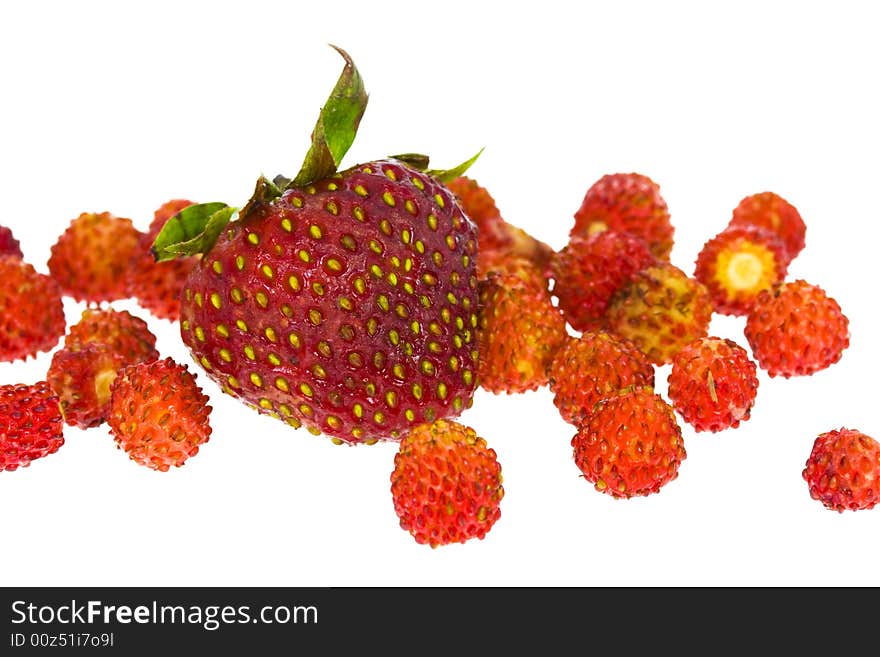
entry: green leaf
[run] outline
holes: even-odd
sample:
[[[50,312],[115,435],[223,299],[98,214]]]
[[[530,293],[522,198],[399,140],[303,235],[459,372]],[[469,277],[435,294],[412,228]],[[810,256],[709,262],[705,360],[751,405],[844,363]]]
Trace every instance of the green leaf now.
[[[331,175],[337,171],[343,157],[353,142],[361,119],[366,108],[368,97],[362,79],[351,58],[344,50],[331,45],[345,60],[345,66],[333,90],[321,110],[315,127],[312,133],[312,143],[299,172],[292,182],[294,186],[301,187]]]
[[[469,159],[453,168],[445,170],[428,170],[424,172],[444,183],[449,182],[462,175],[473,165],[482,153],[485,148],[481,148],[476,154]]]
[[[390,158],[401,162],[419,171],[426,171],[429,165],[429,156],[417,153],[407,153],[390,156]]]
[[[206,253],[211,249],[222,231],[238,210],[220,201],[189,206],[169,218],[155,239],[150,251],[158,262],[182,256],[189,256]]]

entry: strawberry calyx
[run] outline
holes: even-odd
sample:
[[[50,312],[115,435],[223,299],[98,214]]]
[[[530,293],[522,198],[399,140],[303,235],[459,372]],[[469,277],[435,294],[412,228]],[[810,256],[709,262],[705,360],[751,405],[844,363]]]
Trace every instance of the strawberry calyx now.
[[[329,97],[319,112],[319,116],[311,135],[311,144],[299,171],[293,179],[278,174],[271,180],[261,175],[256,184],[253,195],[241,210],[221,202],[190,205],[168,219],[151,246],[151,251],[157,262],[184,256],[192,256],[208,252],[229,222],[238,217],[247,217],[254,208],[281,196],[289,188],[305,188],[314,182],[334,175],[354,140],[369,98],[362,78],[347,51],[330,44],[345,59],[345,65]],[[452,169],[428,169],[429,158],[425,155],[410,153],[391,157],[444,183],[462,175],[482,153],[482,148],[477,154]]]

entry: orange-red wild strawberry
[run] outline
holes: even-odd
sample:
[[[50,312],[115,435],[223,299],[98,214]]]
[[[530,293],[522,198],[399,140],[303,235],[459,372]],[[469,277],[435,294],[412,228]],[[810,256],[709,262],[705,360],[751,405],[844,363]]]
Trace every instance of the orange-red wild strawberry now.
[[[800,279],[776,285],[773,289],[761,292],[753,309],[747,317],[744,332],[758,365],[772,377],[779,376],[786,377],[809,375],[826,368],[839,361],[849,344],[849,321],[836,300],[828,295],[821,287]]]
[[[46,377],[49,384],[59,399],[59,404],[65,423],[83,429],[101,425],[105,420],[109,411],[110,387],[120,368],[124,366],[124,359],[107,345],[100,343],[86,343],[82,348],[74,350],[66,348],[58,349],[53,355]]]
[[[586,331],[578,337],[567,336],[555,355],[548,370],[549,388],[554,395],[553,402],[563,419],[576,426],[580,425],[603,399],[616,395],[622,390],[633,387],[644,388],[654,388],[654,365],[635,346],[625,340],[603,331]]]
[[[107,417],[110,403],[110,386],[121,367],[158,359],[159,353],[155,347],[156,337],[149,329],[145,321],[127,311],[109,308],[88,308],[84,310],[79,321],[70,327],[62,348],[55,352],[47,374],[47,380],[59,397],[63,418],[67,424],[85,429],[102,424]]]
[[[401,528],[409,532],[418,543],[434,547],[484,538],[500,517],[500,506],[504,493],[501,470],[495,451],[472,429],[453,421],[439,420],[417,426],[400,441],[391,476],[391,492],[395,511],[399,518]]]
[[[730,226],[704,244],[696,260],[694,277],[706,286],[710,294],[716,312],[732,315],[746,315],[753,307],[759,293],[784,280],[787,271],[788,259],[787,252],[781,240],[769,229],[759,226],[745,224]]]
[[[740,422],[748,420],[755,402],[759,382],[756,375],[757,367],[749,357],[745,349],[732,340],[712,336],[699,339],[687,345],[674,356],[668,379],[668,397],[683,419],[697,430],[715,432],[739,426]]]
[[[816,438],[802,474],[809,487],[811,497],[820,502],[828,509],[840,512],[872,509],[880,500],[880,442],[856,429],[841,428],[823,433]]]
[[[96,213],[83,213],[73,220],[52,246],[48,266],[50,274],[59,284],[64,294],[82,302],[98,303],[128,298],[130,294],[128,268],[138,252],[138,232],[130,219],[116,216],[108,212]]]
[[[0,344],[0,361],[24,360],[54,347],[64,333],[66,326],[62,296],[58,284],[50,277],[37,272],[33,267],[16,256],[0,256]]]
[[[734,209],[730,225],[751,225],[760,226],[770,230],[780,238],[785,246],[787,258],[786,266],[801,252],[805,245],[806,225],[796,207],[777,193],[768,191],[745,196]]]
[[[209,419],[212,409],[206,396],[187,366],[168,358],[124,367],[111,384],[111,398],[108,425],[118,447],[126,452],[131,460],[150,469],[166,472],[173,467],[179,467],[199,452],[199,448],[209,440],[212,431]]]
[[[606,230],[629,233],[645,241],[654,256],[665,261],[669,260],[674,241],[674,229],[667,204],[661,194],[659,185],[646,175],[631,172],[604,175],[587,190],[581,205],[575,215],[575,223],[570,234],[588,236]]]
[[[541,276],[535,273],[528,275],[528,268],[522,268],[518,273],[492,273],[479,283],[480,303],[478,338],[479,363],[477,372],[479,385],[490,392],[514,394],[537,389],[547,383],[547,370],[554,355],[567,335],[564,317],[558,308],[554,306]]]
[[[551,261],[551,269],[553,281],[552,291],[569,324],[577,331],[600,329],[604,323],[604,316],[611,298],[615,292],[632,279],[634,275],[652,264],[654,258],[644,241],[627,233],[606,230],[592,235],[573,234],[565,248],[555,253]]]
[[[586,480],[593,484],[596,490],[616,498],[629,498],[657,493],[667,484],[677,478],[680,466],[686,457],[681,431],[671,406],[650,388],[634,388],[604,399],[583,422],[572,440],[575,462]]]

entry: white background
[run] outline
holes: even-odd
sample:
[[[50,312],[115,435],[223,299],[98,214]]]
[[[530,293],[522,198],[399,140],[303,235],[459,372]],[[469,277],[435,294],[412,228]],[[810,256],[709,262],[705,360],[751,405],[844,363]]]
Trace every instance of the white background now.
[[[846,425],[880,438],[876,276],[880,140],[877,21],[870,2],[566,3],[405,2],[268,3],[3,3],[0,11],[0,222],[15,230],[28,260],[45,273],[50,244],[81,211],[112,211],[146,229],[155,208],[172,197],[243,204],[259,174],[296,174],[318,112],[343,65],[329,42],[349,50],[363,76],[371,101],[345,165],[404,151],[428,152],[441,169],[486,149],[469,174],[490,189],[506,219],[561,248],[587,187],[606,172],[639,171],[659,182],[676,227],[673,262],[690,273],[701,245],[726,225],[733,207],[746,194],[772,189],[796,205],[807,223],[807,244],[789,274],[820,285],[841,304],[851,323],[851,345],[838,364],[809,378],[771,379],[762,373],[752,418],[735,430],[699,435],[683,424],[687,456],[676,479],[651,497],[615,501],[582,480],[571,456],[572,428],[559,418],[547,389],[514,397],[477,391],[473,407],[461,417],[496,449],[504,477],[503,515],[484,540],[430,550],[399,529],[388,483],[396,444],[342,447],[248,411],[199,374],[213,407],[211,441],[180,469],[162,474],[134,464],[115,446],[105,427],[84,431],[68,428],[63,449],[23,470],[0,474],[0,585],[34,585],[478,585],[880,585],[871,556],[880,544],[880,509],[839,514],[811,499],[801,473],[816,434]],[[175,328],[128,301],[114,304],[147,317],[162,354],[192,364]],[[0,382],[33,382],[45,376],[51,353],[0,367]],[[742,318],[715,317],[711,332],[745,343]],[[657,391],[665,395],[668,367],[657,369]],[[76,321],[82,306],[66,301],[67,320]]]

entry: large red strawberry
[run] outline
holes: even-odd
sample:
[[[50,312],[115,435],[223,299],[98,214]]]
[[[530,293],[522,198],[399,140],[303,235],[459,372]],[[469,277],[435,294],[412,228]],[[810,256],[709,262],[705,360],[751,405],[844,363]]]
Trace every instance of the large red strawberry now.
[[[477,279],[475,275],[476,229],[441,180],[460,175],[470,162],[447,172],[424,171],[426,158],[412,155],[381,159],[337,171],[338,164],[352,142],[367,100],[359,73],[346,53],[340,51],[347,65],[322,110],[303,167],[293,181],[278,175],[273,181],[260,177],[253,196],[240,211],[220,203],[190,206],[169,220],[153,245],[158,257],[203,254],[186,281],[181,300],[181,336],[195,359],[223,389],[259,411],[349,444],[400,439],[413,425],[458,415],[471,404],[476,378]]]

